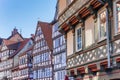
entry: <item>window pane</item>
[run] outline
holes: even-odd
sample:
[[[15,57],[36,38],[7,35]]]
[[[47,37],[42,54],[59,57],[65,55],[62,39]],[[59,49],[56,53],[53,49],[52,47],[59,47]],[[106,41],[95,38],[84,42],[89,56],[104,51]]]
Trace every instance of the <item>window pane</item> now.
[[[57,31],[58,31],[58,23],[56,23],[53,28],[53,33]]]
[[[82,47],[82,32],[80,27],[78,30],[77,28],[77,50],[81,49]]]
[[[117,9],[116,8],[117,11],[117,26],[118,24],[117,29],[119,33],[120,31],[120,0],[119,3],[118,1],[116,5]]]
[[[100,13],[99,17],[100,21],[99,19],[100,23],[99,21],[100,29],[100,38],[107,36],[106,35],[106,11],[102,11],[104,12]]]

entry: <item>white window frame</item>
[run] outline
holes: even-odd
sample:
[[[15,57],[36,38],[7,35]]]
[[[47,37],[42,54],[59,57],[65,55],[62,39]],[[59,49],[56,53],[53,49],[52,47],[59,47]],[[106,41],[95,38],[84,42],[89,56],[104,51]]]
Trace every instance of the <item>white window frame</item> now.
[[[83,35],[82,37],[82,26],[79,24],[78,24],[75,30],[75,39],[76,51],[77,52],[82,50],[82,42],[83,42],[82,39]],[[79,49],[78,50],[77,43],[78,45],[77,38],[77,30],[80,29],[81,29],[81,48]]]
[[[117,9],[116,4],[117,2],[120,1],[120,0],[115,0],[114,0],[113,5],[113,12],[114,18],[114,22],[115,28],[114,26],[115,31],[115,35],[120,34],[120,32],[118,30],[118,24],[117,17],[116,13],[117,15],[116,7]]]
[[[98,11],[98,31],[99,37],[99,41],[101,41],[105,39],[106,39],[107,35],[107,30],[106,31],[106,36],[102,37],[100,37],[100,33],[101,35],[100,31],[101,33],[100,29],[101,31],[100,26],[100,14],[105,11],[106,13],[106,15],[107,16],[107,11],[105,7],[104,10],[102,7],[102,10]],[[108,22],[106,21],[106,25],[107,26],[107,23]],[[106,18],[106,19],[107,20],[107,17]],[[108,28],[106,27],[106,29]]]

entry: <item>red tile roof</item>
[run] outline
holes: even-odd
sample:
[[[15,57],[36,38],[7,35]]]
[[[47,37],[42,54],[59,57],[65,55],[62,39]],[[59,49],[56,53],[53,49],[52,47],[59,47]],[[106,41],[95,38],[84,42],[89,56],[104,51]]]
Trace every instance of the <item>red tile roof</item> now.
[[[5,39],[2,41],[4,42],[6,46],[16,43],[18,42],[14,41],[13,41]]]
[[[10,55],[10,58],[14,56],[18,53],[19,53],[20,50],[22,50],[29,40],[30,39],[25,39],[24,41],[20,42],[18,49],[16,50],[14,54]]]
[[[38,21],[38,22],[37,26],[40,27],[41,27],[41,29],[45,38],[45,39],[47,42],[49,49],[52,50],[53,46],[51,45],[53,45],[52,41],[53,43],[52,38],[52,25],[50,23]]]
[[[7,45],[8,49],[13,50],[17,50],[19,47],[21,43],[22,42],[18,42],[13,44]]]
[[[18,42],[5,39],[4,38],[1,44],[1,48],[2,47],[2,43],[4,43],[7,47],[9,49],[17,49]]]

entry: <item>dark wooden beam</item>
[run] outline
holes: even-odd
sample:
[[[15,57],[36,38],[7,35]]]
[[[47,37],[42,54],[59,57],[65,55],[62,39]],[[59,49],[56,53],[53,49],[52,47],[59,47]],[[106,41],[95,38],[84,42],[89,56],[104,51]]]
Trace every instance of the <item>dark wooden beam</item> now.
[[[80,14],[77,16],[76,16],[79,21],[79,23],[83,23],[84,22],[84,18],[82,18]]]
[[[59,30],[58,31],[64,35],[65,33],[65,32],[63,28],[59,28]]]
[[[98,0],[103,6],[105,3],[105,1],[103,0]]]
[[[92,5],[91,4],[88,8],[88,10],[89,10],[91,15],[92,15],[96,12]]]

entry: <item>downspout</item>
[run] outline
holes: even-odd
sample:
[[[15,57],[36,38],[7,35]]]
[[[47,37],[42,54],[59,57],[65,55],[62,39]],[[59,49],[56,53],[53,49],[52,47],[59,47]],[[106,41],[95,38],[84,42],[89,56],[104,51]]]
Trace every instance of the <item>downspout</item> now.
[[[53,50],[49,50],[51,51],[50,58],[51,56],[51,61],[52,73],[52,80],[54,80],[54,69],[53,58]]]
[[[108,65],[107,65],[109,70],[109,67],[110,69],[112,65],[111,64],[111,59],[110,61],[111,57],[111,40],[110,42],[111,34],[110,26],[112,25],[110,25],[109,12],[108,7],[106,7],[106,17],[107,15],[106,20],[106,30],[107,40],[106,44],[107,42],[107,57]]]

